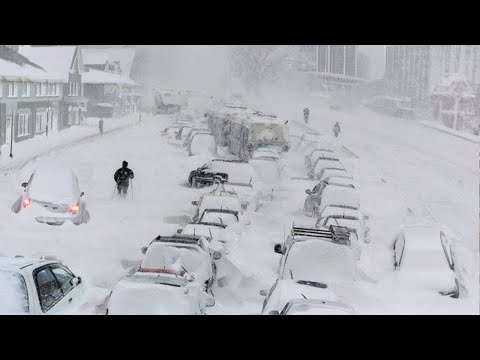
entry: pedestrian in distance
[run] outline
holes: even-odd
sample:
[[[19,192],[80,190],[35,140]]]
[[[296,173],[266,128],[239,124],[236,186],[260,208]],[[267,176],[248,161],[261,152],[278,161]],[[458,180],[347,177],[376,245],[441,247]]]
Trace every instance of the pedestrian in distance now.
[[[333,132],[335,137],[338,137],[341,131],[340,126],[338,122],[336,122],[333,128]]]
[[[128,164],[127,160],[122,162],[122,167],[117,170],[114,175],[114,181],[116,182],[116,186],[119,197],[120,196],[124,198],[126,197],[131,179],[133,180],[134,176],[134,172],[130,169],[128,168]]]
[[[310,110],[307,108],[306,107],[303,111],[304,115],[304,120],[305,124],[308,124],[309,122],[309,118]]]
[[[99,129],[101,136],[103,136],[104,122],[103,118],[102,117],[99,121]]]

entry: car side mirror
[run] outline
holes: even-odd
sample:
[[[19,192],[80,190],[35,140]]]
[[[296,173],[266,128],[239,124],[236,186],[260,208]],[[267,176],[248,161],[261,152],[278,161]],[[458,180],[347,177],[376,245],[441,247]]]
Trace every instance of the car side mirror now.
[[[141,254],[146,254],[148,247],[142,247],[141,252],[143,253]]]
[[[218,260],[222,258],[222,253],[218,251],[215,251],[213,254],[213,258],[214,260]]]
[[[282,244],[275,244],[274,249],[275,253],[282,254],[282,255],[284,254],[284,250]]]
[[[270,315],[280,315],[279,311],[275,310],[271,311],[267,314]]]
[[[311,194],[311,190],[309,189],[308,189],[304,192],[309,195]]]
[[[84,192],[81,192],[80,197],[82,197],[86,194]]]
[[[177,229],[177,234],[182,234],[183,229]]]
[[[192,201],[191,205],[192,204],[194,206],[198,206],[198,201]]]
[[[81,281],[81,277],[75,277],[70,280],[70,284],[73,286],[77,286],[77,285],[81,284],[82,280]]]
[[[268,291],[266,290],[260,290],[259,292],[260,296],[266,296],[268,295]]]
[[[25,182],[20,185],[25,188],[28,186],[28,182]]]

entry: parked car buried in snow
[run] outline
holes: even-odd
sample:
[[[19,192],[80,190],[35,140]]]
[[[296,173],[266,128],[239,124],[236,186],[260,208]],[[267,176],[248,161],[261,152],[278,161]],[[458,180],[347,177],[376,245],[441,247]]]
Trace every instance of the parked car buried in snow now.
[[[184,271],[173,271],[159,268],[157,272],[138,272],[132,275],[124,278],[117,283],[110,296],[107,309],[107,315],[206,315],[206,307],[214,306],[215,302],[214,298],[203,291],[201,286],[195,280],[185,275]]]
[[[307,197],[304,204],[304,211],[307,216],[315,216],[319,214],[314,213],[320,204],[323,191],[329,186],[335,186],[342,187],[351,188],[355,189],[354,181],[350,178],[335,177],[331,177],[328,179],[320,182],[311,190],[307,189],[306,191]]]
[[[159,236],[152,241],[148,247],[142,248],[142,252],[145,256],[137,273],[162,273],[165,269],[180,272],[188,273],[203,287],[205,291],[211,293],[213,285],[216,279],[216,269],[215,260],[219,260],[222,256],[220,252],[212,250],[209,246],[208,240],[201,236],[190,236],[176,234],[172,236]]]
[[[310,171],[308,171],[308,177],[310,178],[319,179],[322,175],[322,173],[323,169],[334,168],[341,169],[345,169],[343,165],[340,160],[334,157],[330,156],[325,156],[317,159],[313,166],[312,166]]]
[[[64,313],[72,311],[81,304],[84,291],[82,279],[72,273],[70,269],[57,260],[31,259],[20,257],[13,258],[0,256],[0,314],[30,314],[34,315]]]
[[[82,198],[85,194],[80,191],[77,178],[73,171],[67,168],[55,168],[43,167],[37,169],[31,176],[28,182],[23,183],[24,192],[12,206],[13,213],[28,216],[33,216],[36,221],[50,225],[63,225],[67,220],[76,225],[89,222],[90,215],[86,207],[86,203]]]
[[[278,270],[278,275],[279,279],[303,280],[308,279],[311,281],[321,282],[352,283],[357,276],[356,261],[356,257],[351,247],[350,233],[347,228],[343,227],[332,226],[328,229],[308,228],[302,228],[293,226],[291,234],[283,244],[279,243],[274,245],[274,251],[282,255]]]
[[[413,226],[404,228],[395,238],[393,245],[393,267],[398,273],[399,280],[413,287],[435,291],[443,295],[455,298],[459,297],[459,282],[455,274],[455,268],[456,264],[451,244],[445,233],[437,228],[429,226]]]
[[[187,150],[190,156],[201,154],[216,154],[217,150],[215,139],[211,133],[207,132],[197,132],[192,135],[189,144],[188,142]]]
[[[220,209],[231,210],[236,212],[241,213],[244,207],[241,202],[240,197],[235,193],[223,191],[218,191],[218,188],[213,191],[208,193],[203,194],[198,201],[193,201],[192,204],[196,207],[193,219],[195,221],[203,214],[206,209]]]
[[[309,151],[305,157],[304,162],[305,168],[309,173],[313,171],[313,166],[320,157],[325,157],[328,155],[333,158],[337,158],[336,157],[334,150],[327,148],[316,148],[313,150]]]
[[[281,279],[277,279],[269,291],[264,290],[260,291],[260,295],[266,297],[263,303],[262,312],[263,315],[350,315],[354,314],[354,308],[339,301],[337,297],[327,284],[319,282],[303,280]]]
[[[360,196],[358,191],[354,188],[338,186],[327,186],[322,193],[321,199],[319,204],[314,204],[315,208],[314,212],[316,217],[328,206],[335,205],[339,205],[346,206],[357,209],[360,209]]]

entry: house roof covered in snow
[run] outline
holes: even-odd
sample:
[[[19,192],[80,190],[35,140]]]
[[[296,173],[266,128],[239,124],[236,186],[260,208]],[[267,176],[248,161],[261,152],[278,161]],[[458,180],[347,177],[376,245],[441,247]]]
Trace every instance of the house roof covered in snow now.
[[[68,82],[69,74],[77,47],[75,46],[27,46],[19,46],[19,53],[24,56],[30,59],[44,68],[48,74],[48,80],[55,80],[64,82]]]
[[[0,77],[9,80],[27,79],[30,80],[45,80],[49,75],[43,68],[23,55],[16,52],[8,47],[0,46]]]
[[[107,63],[113,63],[117,60],[120,64],[121,72],[124,76],[130,76],[132,66],[135,55],[135,50],[132,48],[82,48],[82,54],[84,65],[103,65]]]
[[[82,74],[82,82],[85,84],[115,84],[134,85],[138,85],[138,84],[126,76],[121,75],[107,72],[93,69],[90,69]]]

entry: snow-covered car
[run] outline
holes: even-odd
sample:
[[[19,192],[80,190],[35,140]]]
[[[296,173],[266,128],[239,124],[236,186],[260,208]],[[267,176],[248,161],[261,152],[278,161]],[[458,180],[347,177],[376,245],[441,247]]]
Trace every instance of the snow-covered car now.
[[[358,191],[354,188],[337,186],[328,186],[323,190],[320,202],[318,205],[315,205],[315,214],[320,214],[327,206],[336,205],[341,205],[346,206],[357,209],[360,209],[360,195]]]
[[[239,236],[228,228],[227,225],[214,222],[197,222],[188,224],[182,229],[178,229],[177,233],[184,235],[203,236],[210,242],[210,248],[216,251],[220,251],[225,254],[229,253],[232,246],[238,242]]]
[[[131,276],[128,276],[122,279],[117,283],[110,296],[107,307],[107,315],[206,315],[206,307],[214,306],[215,302],[213,297],[205,293],[200,285],[190,277],[186,276],[184,271],[177,272],[163,269],[159,269],[158,272],[138,272]]]
[[[323,190],[330,186],[337,186],[342,187],[355,188],[354,180],[350,178],[334,177],[330,177],[329,179],[321,181],[311,190],[309,189],[306,190],[307,197],[304,204],[304,211],[307,216],[312,216],[319,215],[314,212],[320,204]]]
[[[38,222],[50,225],[63,225],[67,220],[76,225],[89,222],[90,215],[86,207],[86,202],[81,198],[85,195],[80,190],[77,177],[72,170],[67,168],[41,167],[34,171],[28,182],[23,183],[24,192],[11,207],[13,213],[32,217]]]
[[[209,223],[215,223],[228,226],[227,228],[237,234],[241,234],[243,229],[243,225],[248,225],[250,224],[249,220],[244,219],[239,212],[231,210],[219,209],[206,209],[202,214],[198,220],[198,222]]]
[[[241,183],[246,183],[255,182],[257,175],[252,165],[246,162],[237,160],[226,160],[217,159],[210,161],[199,168],[190,172],[188,179],[188,183],[193,187],[211,186],[215,183],[222,181]]]
[[[207,132],[198,132],[193,134],[187,148],[188,148],[189,157],[190,156],[206,153],[209,154],[216,154],[217,150],[215,139],[211,133]]]
[[[344,177],[352,179],[354,178],[349,174],[345,168],[333,167],[329,167],[321,170],[317,175],[317,179],[319,182],[327,179],[333,177]]]
[[[0,314],[30,314],[34,315],[64,313],[75,309],[82,301],[84,290],[82,279],[74,274],[67,266],[56,260],[34,259],[19,257],[0,257]]]
[[[190,131],[194,128],[193,127],[192,125],[181,125],[179,131],[177,132],[176,139],[180,141],[182,145],[184,144]]]
[[[281,279],[277,279],[269,291],[264,290],[260,291],[260,295],[265,296],[262,309],[262,315],[325,315],[329,314],[334,315],[349,315],[354,314],[354,309],[350,306],[339,301],[337,297],[327,284],[319,282],[303,280]]]
[[[176,125],[165,128],[162,132],[161,135],[168,138],[172,140],[176,140],[177,138],[178,132],[181,130],[181,126],[177,125]]]
[[[305,168],[307,172],[311,172],[313,166],[320,157],[324,157],[328,155],[331,157],[336,157],[335,153],[333,149],[325,148],[314,148],[316,149],[310,151],[305,155],[304,162]]]
[[[292,231],[284,243],[277,243],[274,247],[275,252],[282,255],[278,270],[278,275],[279,279],[303,280],[307,279],[318,282],[351,283],[356,279],[357,275],[356,260],[357,256],[352,249],[351,244],[351,235],[347,228],[341,227],[331,226],[330,229],[306,228],[293,227]]]
[[[180,272],[183,271],[191,276],[203,287],[205,291],[211,293],[213,285],[216,279],[216,268],[215,261],[220,259],[222,256],[221,252],[212,250],[209,245],[208,240],[201,236],[193,236],[176,234],[172,236],[159,236],[154,239],[148,247],[143,247],[142,252],[145,256],[137,272],[140,273],[161,273],[166,269]]]
[[[357,208],[341,205],[331,205],[325,207],[319,215],[317,220],[317,224],[319,224],[325,219],[329,217],[337,217],[339,216],[344,217],[346,216],[354,218],[354,222],[352,224],[356,230],[359,235],[364,234],[364,242],[369,243],[368,233],[370,232],[370,228],[367,226],[366,221],[370,218],[365,215]],[[340,225],[348,227],[350,227],[346,225]],[[347,220],[344,221],[347,223]],[[331,224],[335,225],[334,223]]]
[[[227,192],[237,194],[240,198],[242,204],[242,208],[254,211],[258,210],[261,204],[262,192],[256,189],[256,187],[251,183],[237,183],[230,182],[222,184]]]
[[[235,211],[241,213],[243,206],[240,197],[235,193],[223,191],[218,191],[218,188],[213,191],[202,195],[201,196],[198,201],[192,201],[192,205],[196,206],[193,218],[194,221],[198,220],[199,216],[201,216],[206,209],[222,209]]]
[[[312,167],[311,166],[311,171],[308,172],[308,176],[309,178],[320,179],[320,178],[323,174],[322,170],[330,168],[345,169],[341,161],[338,159],[334,157],[324,156],[326,157],[322,157],[318,158]]]
[[[197,133],[210,133],[210,130],[206,128],[196,127],[190,129],[189,130],[188,128],[185,134],[182,134],[182,138],[183,144],[184,147],[188,147],[191,141],[193,135]]]
[[[257,155],[252,157],[249,162],[253,167],[263,183],[269,186],[275,186],[281,181],[282,175],[284,168],[282,163],[279,157],[272,156],[264,154],[266,155]]]
[[[450,297],[457,298],[459,295],[459,282],[455,274],[455,261],[451,243],[443,231],[437,228],[429,226],[412,226],[404,228],[395,238],[393,245],[393,267],[398,273],[398,279],[402,282],[407,284],[413,288],[418,288],[431,290]]]
[[[271,158],[275,159],[280,160],[280,155],[275,151],[268,148],[259,148],[254,151],[251,158],[254,159]]]

